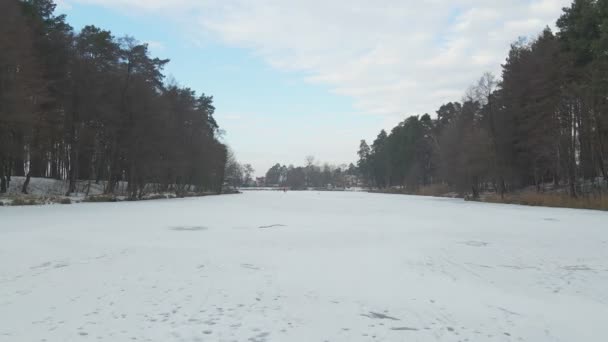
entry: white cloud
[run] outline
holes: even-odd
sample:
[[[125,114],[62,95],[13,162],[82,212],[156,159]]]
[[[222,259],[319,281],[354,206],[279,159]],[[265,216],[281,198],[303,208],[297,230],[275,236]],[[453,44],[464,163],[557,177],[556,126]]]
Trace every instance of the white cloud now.
[[[373,2],[366,0],[256,0],[179,0],[175,1],[155,0],[69,0],[125,9],[136,9],[173,16],[207,39],[212,36],[226,44],[251,49],[272,66],[284,70],[304,71],[309,74],[308,81],[330,85],[334,92],[352,97],[358,109],[363,112],[393,115],[399,115],[433,111],[443,102],[457,99],[453,94],[460,94],[485,71],[498,72],[512,42],[520,36],[536,35],[547,25],[552,25],[570,0],[436,0],[418,1],[386,0]]]
[[[64,0],[55,0],[55,4],[57,5],[57,9],[59,12],[68,11],[72,9],[72,6]]]

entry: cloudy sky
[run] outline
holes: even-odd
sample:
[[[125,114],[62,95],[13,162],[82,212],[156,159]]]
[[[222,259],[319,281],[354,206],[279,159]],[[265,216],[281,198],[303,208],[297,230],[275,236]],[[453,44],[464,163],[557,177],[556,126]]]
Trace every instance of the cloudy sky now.
[[[173,60],[165,72],[181,84],[214,96],[219,124],[226,130],[225,140],[233,149],[242,163],[252,163],[258,174],[263,174],[275,162],[303,164],[306,155],[314,155],[317,160],[338,164],[356,161],[356,152],[360,139],[372,140],[381,128],[389,129],[409,115],[432,113],[444,102],[460,99],[467,87],[487,71],[498,73],[511,43],[521,36],[533,37],[548,25],[552,27],[563,7],[570,5],[568,0],[255,0],[60,0],[59,11],[68,15],[68,21],[77,29],[89,23],[111,30],[116,36],[131,35],[149,44],[154,55]]]

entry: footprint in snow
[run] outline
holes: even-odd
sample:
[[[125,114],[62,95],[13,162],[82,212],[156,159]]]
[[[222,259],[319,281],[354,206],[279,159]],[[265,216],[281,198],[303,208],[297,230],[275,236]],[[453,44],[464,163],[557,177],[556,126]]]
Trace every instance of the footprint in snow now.
[[[400,319],[381,313],[373,312],[370,311],[368,314],[362,314],[361,316],[367,317],[373,319],[383,319],[390,320],[399,321]]]
[[[251,264],[241,264],[241,267],[248,269],[255,270],[260,270],[260,268],[255,266]]]
[[[30,267],[30,269],[36,269],[45,268],[51,266],[52,263],[50,262],[47,262],[43,263],[39,265]]]
[[[593,271],[593,269],[586,265],[571,265],[573,266],[569,266],[561,267],[564,269],[570,271]]]
[[[175,231],[201,231],[208,230],[208,228],[203,226],[178,226],[174,227],[170,227],[169,229]]]
[[[390,329],[394,331],[417,331],[420,329],[409,327],[394,327]]]
[[[488,242],[480,241],[467,241],[462,243],[468,246],[475,247],[485,247],[489,245],[489,243]]]
[[[268,337],[270,336],[270,333],[268,332],[263,332],[261,333],[248,339],[248,341],[255,342],[266,342]]]
[[[286,225],[280,224],[274,224],[272,225],[260,226],[257,228],[261,229],[278,228],[283,227],[287,227]]]

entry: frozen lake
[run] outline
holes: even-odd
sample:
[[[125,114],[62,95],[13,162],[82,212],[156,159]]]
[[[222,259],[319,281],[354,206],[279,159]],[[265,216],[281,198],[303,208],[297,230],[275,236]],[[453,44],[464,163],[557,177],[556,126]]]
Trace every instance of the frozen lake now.
[[[248,192],[241,195],[125,203],[83,204],[60,206],[0,208],[0,341],[109,341],[303,341],[608,341],[608,213],[474,203],[457,200],[359,193],[275,192]]]

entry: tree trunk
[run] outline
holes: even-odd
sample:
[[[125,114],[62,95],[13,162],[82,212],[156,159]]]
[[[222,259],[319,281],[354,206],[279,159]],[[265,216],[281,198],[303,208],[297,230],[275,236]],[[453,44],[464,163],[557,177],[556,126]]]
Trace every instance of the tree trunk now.
[[[6,170],[5,165],[4,159],[0,159],[0,193],[6,193],[8,189],[8,180],[5,173]]]
[[[30,183],[31,177],[31,172],[28,172],[26,178],[26,179],[22,187],[22,193],[24,194],[28,194],[28,188]]]
[[[70,165],[69,174],[69,185],[68,190],[66,196],[68,196],[76,191],[76,183],[78,178],[79,168],[80,163],[79,160],[79,145],[80,140],[79,117],[78,113],[75,110],[72,114],[71,130],[70,135],[70,148],[69,161]],[[75,98],[74,103],[74,107],[78,109],[78,100],[79,99]]]
[[[474,200],[479,200],[480,196],[479,192],[478,185],[474,184],[471,188],[472,188],[472,196]]]
[[[113,143],[111,147],[109,166],[107,177],[107,181],[106,188],[104,192],[106,194],[113,194],[115,189],[114,176],[115,171],[118,167],[118,159],[117,142],[117,138],[113,138]]]

